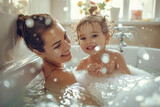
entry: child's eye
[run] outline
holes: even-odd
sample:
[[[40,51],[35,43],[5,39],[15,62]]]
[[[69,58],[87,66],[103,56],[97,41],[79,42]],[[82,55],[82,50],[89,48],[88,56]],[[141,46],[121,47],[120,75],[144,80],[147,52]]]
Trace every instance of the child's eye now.
[[[60,47],[60,44],[58,44],[58,45],[53,48],[56,49]]]
[[[92,35],[92,37],[97,37],[99,35]]]
[[[81,37],[80,40],[85,40],[86,38],[85,37]]]

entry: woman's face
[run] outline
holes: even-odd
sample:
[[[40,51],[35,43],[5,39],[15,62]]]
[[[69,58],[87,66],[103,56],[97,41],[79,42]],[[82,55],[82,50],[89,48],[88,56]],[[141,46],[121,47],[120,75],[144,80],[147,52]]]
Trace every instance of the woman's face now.
[[[66,32],[63,27],[59,24],[57,24],[57,25],[53,27],[43,34],[43,39],[45,44],[44,47],[45,52],[41,53],[43,54],[42,57],[45,60],[53,64],[59,64],[70,61],[72,57],[70,52],[71,46],[69,45],[70,41],[66,34]]]
[[[80,31],[78,33],[79,38],[79,42],[81,47],[84,52],[90,55],[96,54],[97,53],[96,48],[97,47],[99,47],[99,49],[104,49],[106,42],[106,37],[103,33],[101,29],[101,27],[99,23],[94,22],[91,24],[86,24],[80,28]]]

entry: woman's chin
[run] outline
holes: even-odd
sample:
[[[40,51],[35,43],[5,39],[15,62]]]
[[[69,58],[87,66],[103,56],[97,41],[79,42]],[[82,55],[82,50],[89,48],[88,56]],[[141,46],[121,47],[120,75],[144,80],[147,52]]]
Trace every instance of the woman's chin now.
[[[65,63],[71,61],[72,57],[71,53],[69,56],[63,59],[63,63]]]

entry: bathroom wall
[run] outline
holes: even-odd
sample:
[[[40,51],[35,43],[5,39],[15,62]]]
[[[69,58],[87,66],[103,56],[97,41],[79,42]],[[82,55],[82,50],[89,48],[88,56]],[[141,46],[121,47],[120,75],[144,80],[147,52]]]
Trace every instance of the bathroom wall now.
[[[146,47],[159,48],[160,48],[160,23],[159,25],[155,24],[157,25],[150,25],[146,24],[145,26],[144,22],[142,26],[142,24],[133,24],[129,25],[129,23],[128,22],[127,26],[134,26],[138,29],[141,35],[141,45]],[[75,37],[73,31],[70,26],[70,25],[74,25],[77,23],[75,22],[71,22],[71,24],[68,18],[70,18],[66,15],[68,14],[67,12],[63,10],[67,3],[67,0],[52,0],[51,5],[51,13],[53,16],[55,18],[60,21],[63,26],[64,26],[67,31],[67,33],[70,37],[72,41],[71,40],[71,44],[75,44],[74,40],[72,40],[76,38]],[[138,46],[139,44],[138,40],[138,36],[133,31],[134,37],[133,35],[133,39],[126,38],[125,40],[127,44],[127,45],[131,45]],[[119,38],[115,38],[117,39],[111,39],[110,42],[112,44],[119,44]],[[69,21],[68,23],[66,22]]]
[[[0,0],[0,24],[1,22],[0,29],[0,69],[4,67],[4,65],[6,65],[13,62],[21,59],[26,58],[29,56],[33,55],[33,52],[32,52],[27,48],[25,44],[22,40],[18,40],[17,37],[16,30],[16,21],[18,12],[22,12],[24,14],[33,14],[44,13],[48,13],[50,14],[51,7],[50,6],[50,0],[29,0],[29,4],[23,5],[24,7],[25,8],[20,11],[21,10],[16,10],[14,6],[8,1],[10,0]],[[23,10],[26,10],[24,13]]]
[[[8,62],[14,59],[19,59],[27,57],[33,53],[27,49],[23,41],[18,41],[17,43],[16,26],[16,22],[17,14],[15,14],[12,5],[7,5],[3,3],[2,0],[0,2],[0,24],[1,22],[0,29],[0,49],[1,47],[0,54],[0,69],[3,64],[3,63]],[[76,31],[72,32],[73,31],[70,26],[70,24],[65,22],[69,22],[69,16],[67,12],[65,10],[64,12],[64,7],[69,3],[65,0],[29,0],[28,10],[28,14],[47,13],[51,14],[51,15],[61,23],[67,31],[67,34],[70,36],[71,40],[71,44],[75,44],[75,35],[74,37],[75,32]],[[141,35],[141,40],[142,46],[156,48],[160,48],[160,25],[146,25],[142,24],[144,25],[133,25],[138,28]],[[133,39],[125,39],[127,45],[134,45],[138,46],[138,37],[135,32],[134,35]],[[111,39],[110,43],[113,44],[119,44],[119,38],[115,38],[117,39]],[[74,25],[76,24],[76,22],[72,23],[71,24]],[[7,1],[8,0],[3,0],[3,1]]]
[[[156,48],[160,48],[160,25],[156,26],[158,25],[154,26],[156,25],[128,25],[130,26],[134,26],[139,30],[141,38],[141,46],[148,47]],[[138,35],[135,33],[137,32],[133,32],[134,36],[133,34],[133,39],[126,38],[125,40],[127,44],[127,45],[131,45],[138,46],[139,44],[138,39]],[[119,44],[119,38],[115,39],[111,39],[110,43],[113,44]]]
[[[160,25],[156,26],[158,25],[154,26],[156,25],[126,25],[129,26],[134,26],[139,30],[141,38],[141,46],[155,48],[160,48]],[[126,45],[139,46],[139,41],[137,33],[133,30],[132,31],[133,37],[132,39],[128,38],[125,38],[125,42],[128,44]],[[75,35],[74,33],[76,32],[72,29],[71,28],[69,24],[67,25],[68,24],[64,24],[62,23],[66,30],[67,30],[67,34],[70,36],[71,40],[71,44],[75,44],[75,40],[74,40],[76,36]],[[110,40],[110,44],[117,45],[119,44],[120,40],[119,38],[111,38]],[[73,25],[75,25],[74,23]]]

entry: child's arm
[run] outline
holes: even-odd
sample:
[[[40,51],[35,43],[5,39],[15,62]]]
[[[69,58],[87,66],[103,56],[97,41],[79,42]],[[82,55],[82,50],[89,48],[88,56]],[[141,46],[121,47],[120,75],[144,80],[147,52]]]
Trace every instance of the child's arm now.
[[[127,66],[124,58],[121,54],[122,53],[116,53],[117,58],[116,61],[116,70],[119,71],[124,74],[130,74],[130,72]]]

